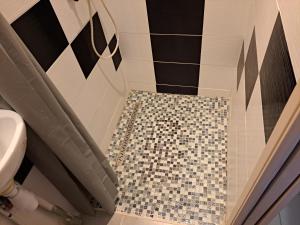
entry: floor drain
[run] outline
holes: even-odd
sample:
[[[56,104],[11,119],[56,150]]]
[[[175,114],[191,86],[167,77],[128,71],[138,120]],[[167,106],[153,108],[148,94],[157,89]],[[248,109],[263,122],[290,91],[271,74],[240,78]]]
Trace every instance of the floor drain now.
[[[137,102],[133,108],[133,110],[128,121],[126,129],[123,140],[121,142],[119,148],[119,153],[116,160],[116,166],[122,165],[125,157],[125,152],[129,141],[130,135],[131,135],[134,124],[137,114],[139,108],[141,104],[141,102]]]

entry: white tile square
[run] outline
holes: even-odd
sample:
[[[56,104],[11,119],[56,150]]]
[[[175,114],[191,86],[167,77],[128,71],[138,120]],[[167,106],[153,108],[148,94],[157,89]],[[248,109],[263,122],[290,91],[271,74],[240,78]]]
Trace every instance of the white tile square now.
[[[298,29],[300,26],[300,1],[296,0],[278,0],[278,3],[281,15],[288,47],[290,52],[291,60],[293,65],[296,78],[297,82],[299,81],[300,77],[300,50],[299,52],[300,46],[300,29]]]
[[[76,104],[78,95],[82,89],[86,82],[86,80],[77,60],[70,46],[68,46],[64,51],[52,65],[48,70],[47,74],[56,87],[60,92],[65,99],[70,105],[72,108]]]
[[[149,33],[148,19],[147,14],[146,1],[142,0],[105,0],[105,2],[112,15],[115,19],[117,24],[118,30],[121,32],[146,33]]]
[[[229,126],[231,131],[231,136],[233,139],[231,143],[230,147],[228,151],[228,165],[231,164],[228,168],[228,173],[227,177],[229,182],[228,184],[230,188],[228,188],[228,196],[230,196],[230,204],[234,206],[238,199],[247,181],[248,177],[248,173],[245,167],[247,161],[246,136],[246,117],[245,94],[245,71],[243,71],[238,91],[234,94],[232,98],[232,102],[231,121]]]
[[[85,83],[84,87],[83,87],[78,96],[77,101],[74,107],[73,108],[75,112],[85,126],[90,132],[90,128],[92,120],[94,116],[99,107],[101,107],[101,102],[106,92],[109,87],[109,85],[105,79],[104,78],[101,72],[97,66],[95,66]]]
[[[264,129],[263,116],[262,105],[260,85],[260,81],[259,77],[258,77],[247,109],[246,116],[247,141],[247,162],[245,166],[249,167],[248,168],[248,175],[250,176],[254,169],[263,150],[265,146],[265,138]]]
[[[99,106],[91,120],[89,127],[89,130],[92,136],[96,142],[99,146],[101,145],[103,141],[109,126],[113,118],[113,116],[116,110],[121,99],[120,95],[112,89],[107,87],[106,92],[101,100],[99,98],[98,104]]]
[[[246,21],[246,17],[244,12],[245,12],[248,4],[246,1],[234,0],[229,0],[225,1],[206,1],[205,4],[203,31],[203,35],[209,35],[223,37],[242,37]]]
[[[9,23],[11,23],[16,20],[16,19],[22,15],[38,2],[40,1],[38,0],[8,0],[10,1],[1,0],[0,2],[0,6],[1,12],[5,18]]]
[[[201,61],[200,64],[203,65],[210,65],[229,66],[236,67],[238,63],[238,61],[243,40],[241,38],[211,37],[205,37],[205,35],[202,39]]]
[[[208,89],[215,89],[231,91],[235,90],[236,86],[236,67],[232,67],[209,65],[200,65],[199,85],[199,88]]]
[[[262,68],[261,67],[266,51],[272,32],[278,13],[278,9],[277,6],[276,1],[272,0],[256,0],[255,3],[255,26],[256,42],[257,50],[258,64],[258,68]]]
[[[81,1],[59,0],[50,0],[51,3],[67,38],[70,44],[72,42],[89,20],[89,12],[87,2],[86,0]],[[95,10],[92,6],[92,14],[94,14]]]
[[[120,36],[120,48],[122,55],[124,59],[128,59],[147,60],[153,60],[150,36],[149,34],[141,34],[125,33],[121,33]]]
[[[155,74],[154,69],[153,62],[149,61],[135,60],[123,60],[124,65],[123,68],[124,73],[129,83],[130,82],[141,83],[155,85]]]
[[[250,0],[250,4],[248,4],[248,9],[245,13],[247,20],[246,18],[246,23],[244,31],[244,47],[245,57],[247,54],[250,43],[253,31],[255,24],[255,6],[254,1]]]

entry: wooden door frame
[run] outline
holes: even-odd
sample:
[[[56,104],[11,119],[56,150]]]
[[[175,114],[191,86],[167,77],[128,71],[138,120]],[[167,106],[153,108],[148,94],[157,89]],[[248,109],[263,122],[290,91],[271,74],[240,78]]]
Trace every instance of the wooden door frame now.
[[[228,218],[226,218],[226,225],[242,225],[260,199],[263,194],[293,151],[300,139],[300,84],[298,83],[295,87],[268,141],[253,172],[236,204]]]

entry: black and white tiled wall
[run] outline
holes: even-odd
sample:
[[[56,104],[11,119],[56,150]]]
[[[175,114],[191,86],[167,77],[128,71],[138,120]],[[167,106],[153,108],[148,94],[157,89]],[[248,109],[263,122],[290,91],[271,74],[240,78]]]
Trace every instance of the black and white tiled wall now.
[[[172,1],[171,5],[169,1],[163,0],[146,0],[150,33],[152,50],[156,81],[156,87],[158,92],[190,94],[197,94],[198,88],[200,66],[201,46],[203,25],[204,9],[204,0],[193,0],[186,2],[178,0]]]
[[[92,70],[100,58],[94,53],[91,42],[90,31],[90,22],[86,23],[79,33],[71,42],[67,40],[67,38],[54,10],[49,0],[41,0],[33,6],[26,12],[13,22],[12,26],[46,72],[70,44],[85,77],[88,78]],[[93,17],[95,45],[101,55],[108,46],[108,43],[113,42],[114,37],[110,40],[107,41],[102,27],[98,13],[95,11]],[[121,58],[120,54],[116,54],[114,61],[119,61],[122,59],[117,59],[116,57]],[[119,68],[116,65],[116,70]]]
[[[113,0],[109,3],[112,14],[117,18],[117,24],[121,33],[121,43],[120,47],[124,61],[124,68],[129,87],[134,89],[147,91],[199,95],[200,89],[225,90],[230,91],[234,88],[235,78],[235,73],[234,69],[237,65],[242,39],[239,33],[241,29],[241,23],[236,23],[236,17],[239,13],[240,1],[233,0],[229,8],[227,2],[220,2],[199,0],[183,1],[176,0],[171,2],[167,0],[145,0],[141,1],[135,0]],[[123,8],[122,13],[118,13],[118,7]]]
[[[93,51],[91,42],[90,31],[89,15],[86,1],[71,1],[41,0],[39,1],[29,1],[26,3],[9,3],[1,7],[1,12],[40,64],[50,78],[84,124],[99,145],[103,148],[109,143],[107,132],[110,128],[113,115],[119,106],[122,97],[110,87],[99,68],[100,63],[102,68],[109,75],[112,82],[120,83],[122,70],[120,68],[122,61],[121,53],[118,49],[115,55],[110,59],[100,59]],[[116,37],[111,31],[106,29],[108,25],[106,23],[102,28],[100,11],[93,7],[94,38],[96,47],[101,54],[108,55],[114,50],[116,43]],[[18,182],[23,182],[33,165],[26,157],[17,176]]]
[[[237,89],[232,99],[231,134],[233,140],[228,152],[228,213],[236,202],[253,171],[275,127],[277,122],[293,91],[299,79],[299,66],[297,62],[299,58],[295,52],[294,47],[300,44],[295,35],[296,22],[292,22],[299,16],[292,10],[291,4],[296,5],[296,1],[287,2],[282,0],[276,1],[262,0],[252,2],[247,10],[250,16],[246,30],[245,38],[243,46],[240,51],[240,56],[237,71]]]
[[[258,62],[255,30],[254,28],[245,61],[243,65],[245,69],[245,84],[246,110],[247,110],[258,78],[260,81],[260,85],[263,115],[264,130],[265,136],[265,142],[267,142],[280,116],[282,111],[286,104],[296,84],[296,79],[288,48],[284,30],[280,13],[278,12],[267,47],[265,54],[262,61],[261,67],[259,69]],[[240,67],[237,75],[240,76]],[[241,52],[241,58],[244,57]],[[243,47],[242,52],[245,51]],[[243,61],[242,58],[239,62]]]

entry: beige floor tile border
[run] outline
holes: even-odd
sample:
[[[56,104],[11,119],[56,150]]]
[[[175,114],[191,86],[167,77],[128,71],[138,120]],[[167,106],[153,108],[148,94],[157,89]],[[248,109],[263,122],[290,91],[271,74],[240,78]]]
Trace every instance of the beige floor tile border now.
[[[144,216],[139,216],[134,214],[122,212],[117,211],[116,213],[120,215],[122,215],[126,217],[131,217],[134,218],[142,220],[147,220],[149,221],[149,225],[150,225],[152,221],[153,223],[153,225],[163,225],[167,224],[178,225],[185,225],[187,224],[178,223],[170,220],[157,218],[151,218]],[[127,224],[126,225],[128,224],[124,223],[121,225],[125,224],[123,225]],[[126,219],[126,218],[125,219],[124,221],[123,219],[123,223]]]

